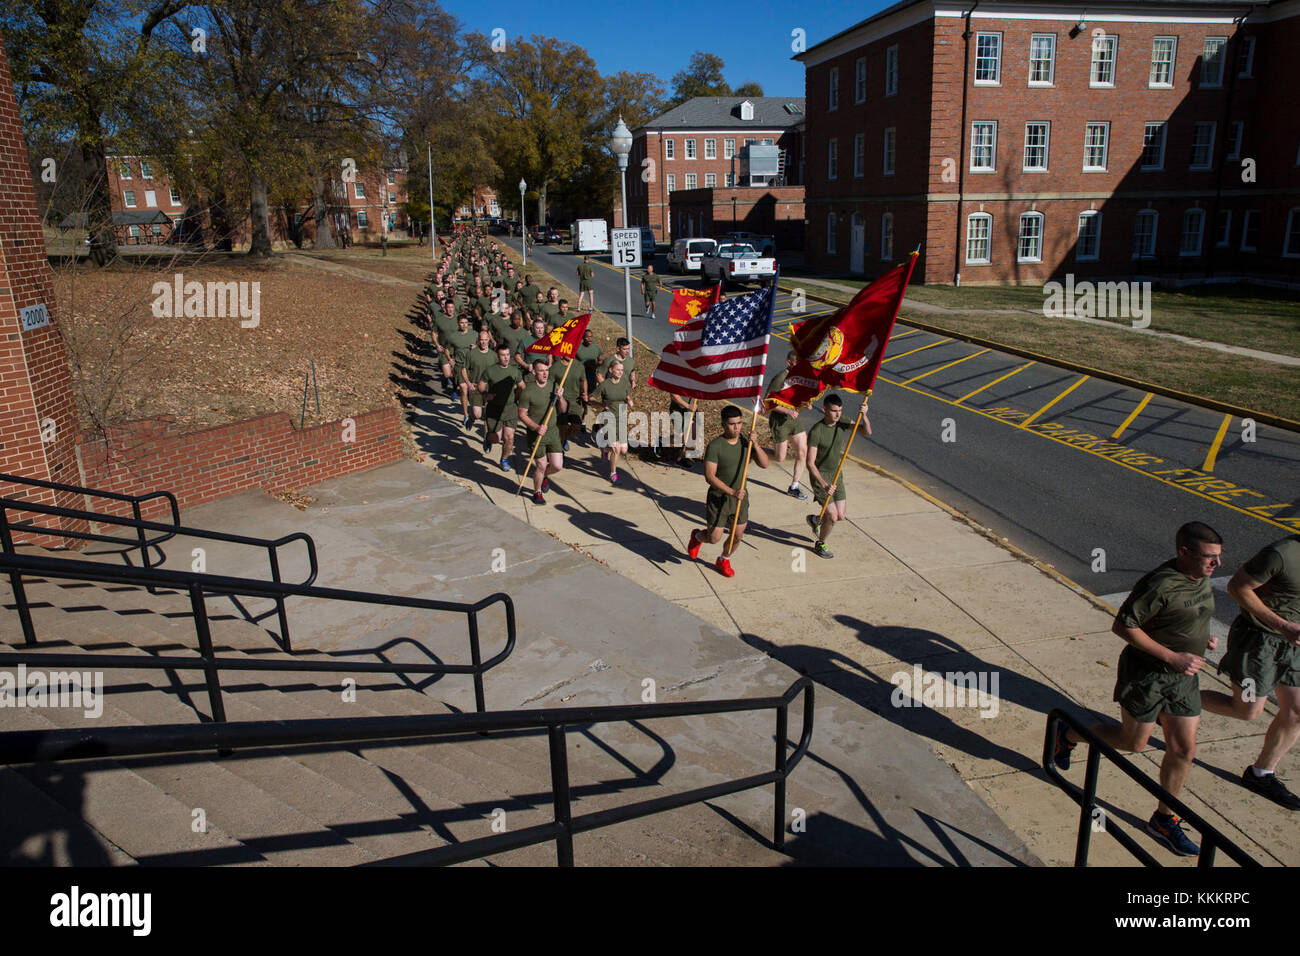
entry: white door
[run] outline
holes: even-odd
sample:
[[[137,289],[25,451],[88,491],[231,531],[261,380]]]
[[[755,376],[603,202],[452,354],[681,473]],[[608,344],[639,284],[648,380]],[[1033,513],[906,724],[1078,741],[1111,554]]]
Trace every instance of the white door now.
[[[156,192],[153,190],[145,190],[145,202],[147,207],[152,208],[157,208]]]
[[[852,273],[861,274],[865,272],[865,224],[861,214],[855,212],[851,221],[851,254],[850,269]]]

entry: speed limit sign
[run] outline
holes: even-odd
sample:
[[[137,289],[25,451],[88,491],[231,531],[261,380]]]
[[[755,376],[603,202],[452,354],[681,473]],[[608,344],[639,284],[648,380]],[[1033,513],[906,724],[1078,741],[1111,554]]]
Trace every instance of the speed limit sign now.
[[[638,268],[642,266],[641,247],[641,235],[639,229],[617,229],[611,230],[611,243],[612,265],[621,268]]]

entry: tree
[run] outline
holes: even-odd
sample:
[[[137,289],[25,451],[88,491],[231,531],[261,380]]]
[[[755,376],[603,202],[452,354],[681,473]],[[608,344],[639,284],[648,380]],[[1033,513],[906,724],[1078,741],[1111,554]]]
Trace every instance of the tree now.
[[[762,86],[758,83],[754,81],[748,81],[732,90],[732,96],[751,98],[752,97],[761,97],[764,95]]]
[[[725,64],[720,56],[698,50],[692,56],[687,67],[673,76],[673,94],[664,109],[671,109],[695,97],[760,97],[764,94],[761,85],[753,81],[748,81],[733,89],[728,85],[723,72]]]

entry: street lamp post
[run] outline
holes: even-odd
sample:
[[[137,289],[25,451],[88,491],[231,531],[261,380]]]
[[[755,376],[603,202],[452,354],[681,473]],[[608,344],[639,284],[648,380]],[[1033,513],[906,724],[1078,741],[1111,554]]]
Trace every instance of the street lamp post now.
[[[521,177],[519,187],[521,199],[520,206],[521,244],[523,251],[523,264],[526,268],[527,262],[527,246],[525,201],[526,183],[525,179]]]
[[[433,182],[432,175],[431,143],[427,144],[428,154],[428,169],[430,216],[431,257],[435,262],[437,258],[437,243],[434,213]]]
[[[626,174],[632,142],[632,136],[620,115],[617,126],[611,135],[610,147],[617,159],[620,172],[623,228],[627,228],[628,222],[626,190]],[[625,266],[625,310],[628,343],[633,343],[630,280],[630,268]]]

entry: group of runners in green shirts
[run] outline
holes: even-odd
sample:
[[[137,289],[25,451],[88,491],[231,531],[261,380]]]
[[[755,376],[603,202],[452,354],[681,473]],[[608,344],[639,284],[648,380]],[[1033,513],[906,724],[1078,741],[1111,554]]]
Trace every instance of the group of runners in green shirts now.
[[[1090,732],[1117,749],[1142,752],[1158,722],[1163,728],[1167,749],[1160,768],[1160,784],[1176,798],[1181,792],[1196,755],[1196,733],[1202,709],[1244,721],[1258,718],[1272,693],[1279,703],[1257,760],[1242,773],[1242,785],[1290,810],[1300,809],[1300,799],[1277,778],[1274,769],[1300,736],[1300,534],[1264,546],[1232,576],[1226,589],[1242,609],[1231,626],[1219,670],[1232,680],[1232,695],[1200,689],[1197,673],[1218,641],[1209,632],[1215,606],[1209,580],[1221,563],[1222,538],[1204,522],[1188,522],[1176,532],[1176,556],[1142,577],[1122,604],[1111,629],[1127,643],[1119,659],[1114,699],[1121,707],[1121,724],[1094,724]],[[484,450],[502,444],[501,468],[509,473],[516,435],[523,432],[535,457],[534,500],[541,505],[551,477],[563,467],[563,452],[593,406],[614,413],[633,410],[636,373],[627,339],[618,339],[615,351],[603,359],[588,330],[573,364],[523,352],[529,345],[572,316],[554,288],[544,294],[528,274],[519,279],[497,246],[470,232],[452,242],[424,296],[445,386],[460,393],[466,425],[482,422]],[[786,493],[804,501],[803,475],[823,513],[808,516],[818,556],[833,557],[826,543],[834,526],[847,517],[847,497],[839,471],[851,431],[840,396],[830,392],[821,399],[822,419],[806,429],[797,409],[773,405],[768,417],[775,461],[783,463],[793,451],[793,479]],[[706,482],[705,527],[691,531],[687,553],[695,560],[704,545],[724,544],[714,566],[726,577],[735,575],[730,562],[749,521],[749,500],[741,482],[746,460],[760,469],[770,464],[767,452],[743,432],[743,410],[727,405],[721,412],[723,433],[709,442],[702,455]],[[1194,856],[1200,851],[1162,800],[1147,825],[1148,832],[1175,854]],[[1053,759],[1064,770],[1081,736],[1061,724]],[[580,306],[594,307],[591,261],[586,256],[578,269]],[[618,484],[618,459],[629,452],[625,440],[604,443],[612,483]],[[564,376],[564,388],[556,396],[556,423],[544,425],[554,389],[550,375]],[[790,354],[786,368],[768,385],[767,398],[780,391],[796,359]],[[693,413],[694,403],[672,394],[669,410]],[[658,288],[643,285],[649,311]],[[682,447],[676,447],[677,463],[691,467]]]

